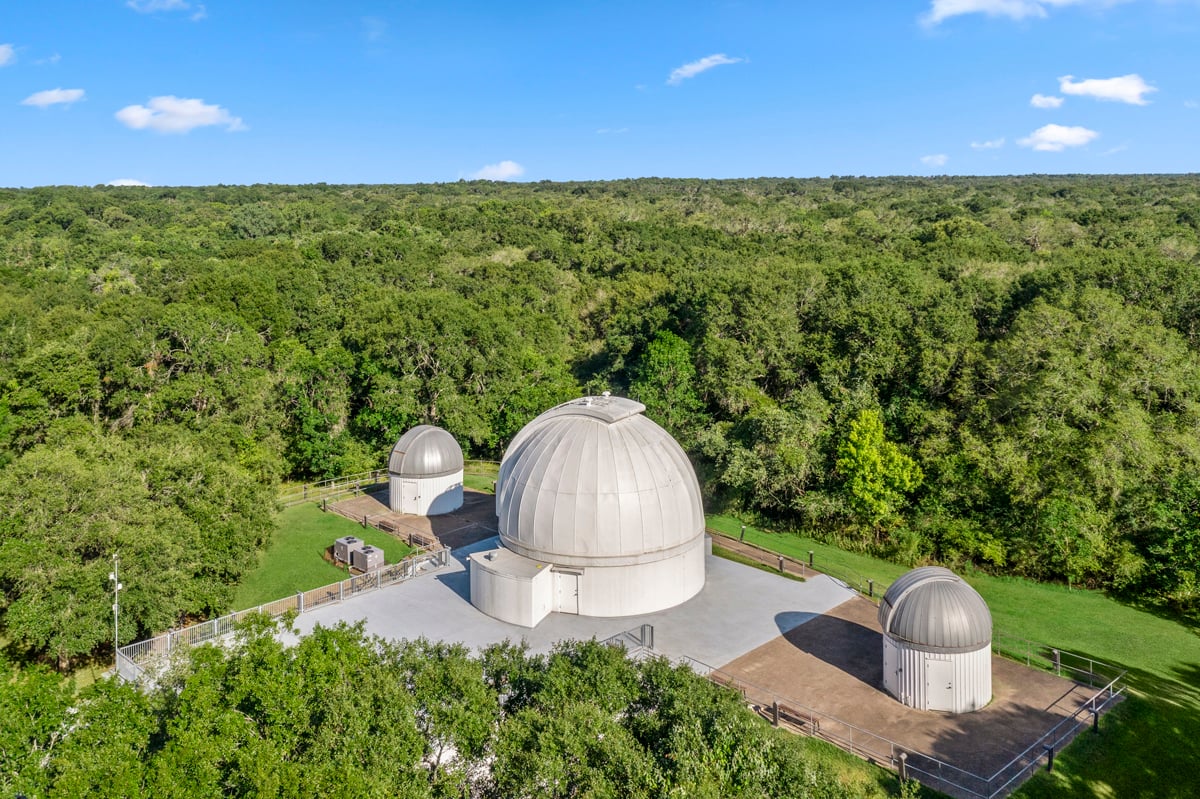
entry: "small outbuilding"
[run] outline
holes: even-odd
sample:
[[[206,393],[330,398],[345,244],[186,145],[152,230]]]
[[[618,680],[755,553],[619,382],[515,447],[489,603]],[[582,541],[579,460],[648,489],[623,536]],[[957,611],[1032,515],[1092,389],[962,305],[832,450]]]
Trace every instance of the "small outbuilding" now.
[[[589,616],[616,617],[650,613],[675,606],[695,596],[704,587],[707,546],[699,482],[685,453],[668,432],[644,415],[645,407],[637,401],[605,394],[566,402],[538,416],[517,434],[503,456],[497,483],[496,506],[501,547],[470,555],[470,599],[479,610],[504,621],[532,628],[551,611]]]
[[[459,509],[463,503],[463,486],[464,460],[461,447],[451,434],[442,428],[430,425],[420,425],[406,432],[395,444],[389,458],[389,508],[395,512],[425,516],[444,514]]]
[[[989,609],[980,595],[958,575],[943,567],[921,567],[905,573],[889,587],[879,607],[878,617],[883,633],[883,683],[886,690],[904,704],[917,709],[961,713],[979,710],[989,703],[992,695],[991,664],[992,621]]]

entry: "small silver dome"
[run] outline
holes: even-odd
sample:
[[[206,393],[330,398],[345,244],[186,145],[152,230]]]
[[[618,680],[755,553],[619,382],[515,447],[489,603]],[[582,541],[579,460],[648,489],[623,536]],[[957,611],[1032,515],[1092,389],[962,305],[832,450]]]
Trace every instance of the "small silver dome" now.
[[[992,621],[989,609],[980,595],[958,575],[943,567],[920,567],[904,574],[889,587],[880,605],[878,616],[884,634],[911,647],[927,651],[948,653],[974,651],[991,644]]]
[[[538,416],[518,433],[505,453],[499,473],[496,503],[501,537],[506,546],[524,556],[561,565],[625,565],[671,558],[704,535],[704,518],[699,486],[693,467],[678,443],[662,428],[642,414],[646,407],[625,397],[587,397],[564,403]]]
[[[455,439],[444,429],[430,425],[420,425],[409,430],[397,441],[390,455],[388,469],[390,475],[408,478],[423,478],[447,476],[463,470],[464,462],[461,448]]]

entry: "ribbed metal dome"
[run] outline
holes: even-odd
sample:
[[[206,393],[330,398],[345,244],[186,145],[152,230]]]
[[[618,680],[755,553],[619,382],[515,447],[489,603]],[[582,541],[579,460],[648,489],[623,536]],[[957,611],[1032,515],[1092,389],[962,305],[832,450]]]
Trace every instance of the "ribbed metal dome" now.
[[[406,432],[395,444],[389,458],[389,475],[408,478],[423,478],[447,476],[463,470],[464,462],[461,448],[452,435],[442,428],[430,425],[419,425]]]
[[[498,479],[496,503],[501,537],[507,547],[527,557],[567,566],[616,565],[650,562],[677,555],[704,535],[704,518],[698,479],[685,453],[668,432],[643,415],[644,405],[629,399],[605,396],[584,398],[559,405],[537,417],[518,433],[504,455]]]
[[[903,575],[889,587],[880,605],[878,618],[885,635],[918,649],[948,653],[974,651],[991,643],[992,621],[989,609],[980,595],[956,574],[942,567],[920,567]]]

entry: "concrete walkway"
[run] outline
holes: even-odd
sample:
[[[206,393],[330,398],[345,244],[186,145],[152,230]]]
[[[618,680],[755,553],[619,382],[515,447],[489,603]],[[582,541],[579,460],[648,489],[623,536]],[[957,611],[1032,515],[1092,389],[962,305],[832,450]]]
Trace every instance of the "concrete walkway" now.
[[[707,580],[701,593],[682,605],[659,613],[619,618],[592,618],[554,612],[533,630],[501,622],[478,611],[468,602],[469,580],[465,564],[469,553],[496,547],[498,539],[492,538],[455,550],[449,566],[416,579],[303,614],[297,620],[297,628],[302,635],[317,626],[364,620],[366,632],[393,640],[418,638],[462,642],[476,650],[503,640],[526,641],[533,652],[548,652],[556,642],[569,639],[607,638],[646,623],[655,626],[655,650],[672,658],[686,656],[717,667],[766,643],[855,596],[853,591],[825,575],[801,583],[709,555],[706,562]]]

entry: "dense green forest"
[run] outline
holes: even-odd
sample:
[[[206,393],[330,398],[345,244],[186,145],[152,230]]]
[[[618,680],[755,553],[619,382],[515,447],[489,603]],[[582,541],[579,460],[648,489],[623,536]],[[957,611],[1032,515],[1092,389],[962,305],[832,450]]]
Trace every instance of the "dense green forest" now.
[[[447,427],[473,456],[496,459],[521,425],[555,402],[602,389],[634,396],[688,448],[706,486],[709,510],[731,510],[909,564],[932,561],[1109,589],[1131,599],[1195,610],[1200,579],[1200,177],[1061,177],[697,181],[656,179],[602,183],[170,188],[53,188],[0,191],[0,627],[16,646],[63,666],[110,640],[110,555],[120,549],[125,586],[121,641],[227,608],[236,583],[272,530],[271,499],[280,480],[324,477],[376,467],[402,431],[423,421]]]
[[[821,799],[883,796],[894,778],[841,777],[826,753],[814,754],[807,739],[772,729],[745,708],[740,695],[660,658],[633,663],[623,649],[590,642],[562,644],[549,656],[533,655],[512,644],[494,645],[475,657],[463,646],[419,641],[401,644],[366,637],[360,627],[319,628],[292,648],[280,643],[271,624],[245,628],[228,651],[210,645],[194,651],[151,690],[104,680],[74,698],[67,683],[49,671],[27,670],[15,676],[0,664],[0,792],[7,796],[161,798],[232,796],[276,797],[454,797],[631,799],[668,796]]]

